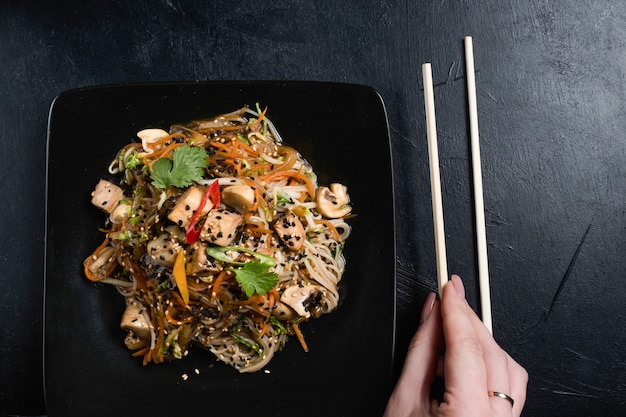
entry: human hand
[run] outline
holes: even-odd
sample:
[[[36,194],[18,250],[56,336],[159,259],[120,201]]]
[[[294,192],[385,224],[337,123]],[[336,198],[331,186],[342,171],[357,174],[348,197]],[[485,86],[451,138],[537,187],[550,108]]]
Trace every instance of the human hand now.
[[[465,292],[461,279],[456,275],[443,288],[442,302],[437,301],[434,293],[429,295],[422,310],[420,327],[412,339],[401,375],[387,405],[385,417],[415,417],[438,416],[453,417],[471,415],[486,417],[520,416],[525,402],[528,377],[526,370],[511,358],[496,342],[465,300]],[[445,389],[441,403],[430,398],[431,386],[437,374],[443,376]],[[505,394],[514,400],[513,405],[509,400],[490,393],[494,391]],[[443,359],[438,355],[445,345],[445,353]]]

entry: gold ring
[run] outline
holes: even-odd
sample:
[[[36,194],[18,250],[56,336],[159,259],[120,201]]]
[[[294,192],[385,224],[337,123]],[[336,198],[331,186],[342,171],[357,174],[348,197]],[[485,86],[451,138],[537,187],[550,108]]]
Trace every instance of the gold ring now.
[[[492,391],[488,391],[488,395],[498,397],[506,400],[510,402],[510,403],[513,408],[514,403],[514,399],[510,396],[504,393],[500,392]]]

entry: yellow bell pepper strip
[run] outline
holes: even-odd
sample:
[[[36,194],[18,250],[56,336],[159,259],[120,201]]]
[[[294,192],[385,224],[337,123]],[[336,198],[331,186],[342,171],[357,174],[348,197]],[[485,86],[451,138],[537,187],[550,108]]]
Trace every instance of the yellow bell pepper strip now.
[[[189,302],[189,293],[185,269],[185,264],[184,249],[181,247],[178,252],[173,268],[173,275],[181,296],[187,306]]]

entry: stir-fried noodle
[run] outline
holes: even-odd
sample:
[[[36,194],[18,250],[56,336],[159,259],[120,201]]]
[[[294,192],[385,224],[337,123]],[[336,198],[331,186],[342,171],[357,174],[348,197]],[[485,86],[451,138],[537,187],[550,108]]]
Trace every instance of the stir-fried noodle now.
[[[183,358],[192,344],[209,350],[220,360],[243,372],[253,372],[263,368],[284,345],[289,335],[295,335],[304,349],[308,349],[299,326],[304,321],[333,311],[339,302],[338,284],[344,271],[343,245],[351,231],[345,220],[351,213],[346,186],[338,183],[320,186],[311,165],[294,149],[284,144],[276,129],[263,111],[244,108],[211,119],[170,126],[169,131],[148,128],[137,133],[138,139],[122,148],[109,167],[110,173],[122,177],[118,185],[102,179],[92,194],[92,203],[107,213],[105,240],[84,262],[85,275],[92,281],[114,285],[127,301],[120,326],[128,332],[124,343],[148,364]]]

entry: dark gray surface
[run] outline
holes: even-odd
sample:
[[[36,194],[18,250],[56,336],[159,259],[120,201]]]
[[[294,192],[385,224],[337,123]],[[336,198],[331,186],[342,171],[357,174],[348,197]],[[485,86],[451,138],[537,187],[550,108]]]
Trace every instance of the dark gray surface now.
[[[354,82],[373,86],[383,95],[389,115],[396,175],[398,267],[398,346],[400,359],[417,325],[419,310],[428,289],[435,289],[435,268],[420,64],[433,62],[449,266],[450,271],[465,277],[471,304],[478,306],[462,43],[463,36],[472,34],[474,41],[495,337],[530,372],[527,416],[626,416],[625,304],[626,147],[625,124],[626,3],[619,1],[400,1],[334,2],[184,1],[180,0],[119,2],[24,1],[6,0],[0,4],[0,131],[2,147],[0,154],[0,232],[1,307],[3,319],[0,325],[0,411],[9,414],[44,414],[41,367],[46,125],[49,106],[58,92],[75,87],[120,82],[229,79],[294,79]]]

